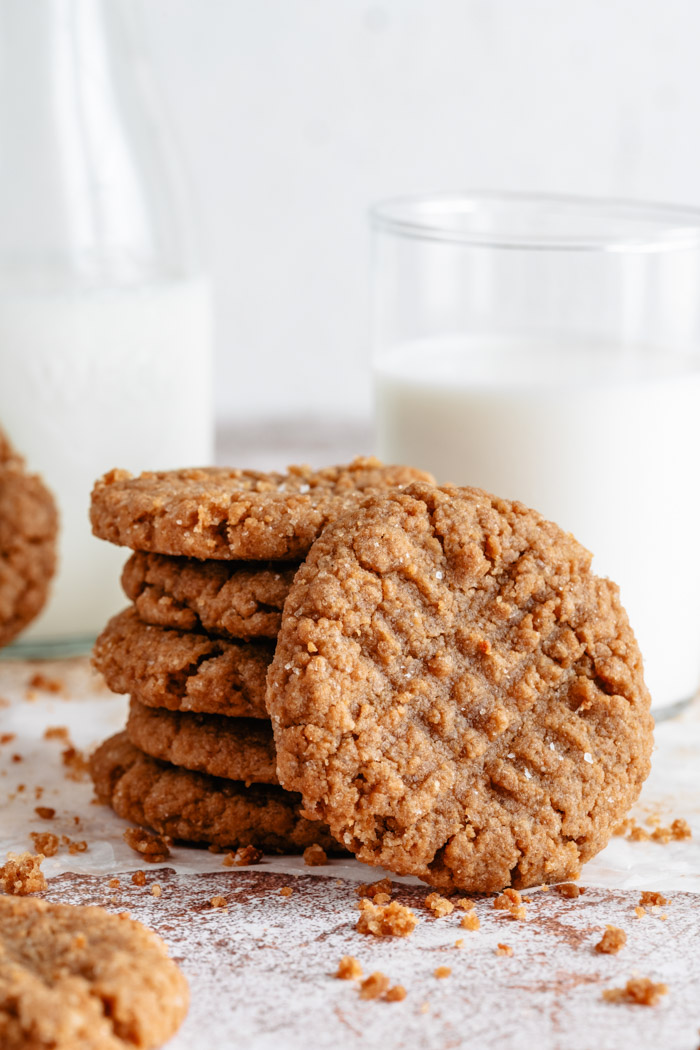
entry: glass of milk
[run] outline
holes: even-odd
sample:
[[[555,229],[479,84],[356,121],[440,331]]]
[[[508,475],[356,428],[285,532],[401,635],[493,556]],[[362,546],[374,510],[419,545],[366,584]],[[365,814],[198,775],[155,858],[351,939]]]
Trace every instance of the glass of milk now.
[[[8,654],[40,657],[85,651],[111,614],[125,604],[118,582],[125,552],[92,537],[88,517],[91,488],[96,478],[115,466],[137,471],[208,463],[212,458],[211,352],[212,348],[210,291],[194,250],[188,202],[139,42],[135,5],[115,0],[0,0],[0,424],[33,470],[39,471],[57,499],[60,516],[59,569],[46,610]]]
[[[657,717],[690,700],[700,686],[700,558],[695,554],[700,517],[700,211],[611,201],[479,192],[389,201],[373,208],[373,362],[378,454],[387,461],[410,463],[433,472],[441,482],[478,486],[503,497],[521,500],[573,533],[594,555],[593,570],[616,581],[644,657],[645,675]]]

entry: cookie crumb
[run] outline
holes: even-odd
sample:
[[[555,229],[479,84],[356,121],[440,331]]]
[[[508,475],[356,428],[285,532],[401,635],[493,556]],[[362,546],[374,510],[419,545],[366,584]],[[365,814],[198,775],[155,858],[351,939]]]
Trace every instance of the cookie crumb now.
[[[140,869],[132,873],[131,880],[134,885],[142,887],[142,886],[146,885],[146,877],[144,872]]]
[[[233,866],[245,866],[259,864],[264,855],[263,851],[251,845],[239,848],[234,852],[230,852],[226,854],[223,860],[223,865],[228,867]]]
[[[438,979],[444,979],[448,977],[452,974],[452,968],[444,965],[437,967],[434,971],[434,976]]]
[[[49,832],[31,832],[30,836],[36,852],[41,853],[46,857],[50,857],[55,856],[58,851],[59,845],[59,839],[57,835]]]
[[[507,944],[503,944],[499,942],[496,950],[496,954],[500,956],[509,956],[509,957],[513,955],[513,948]]]
[[[384,997],[386,1001],[403,1001],[406,997],[406,989],[401,985],[396,985],[389,988],[386,992]]]
[[[35,813],[42,819],[50,820],[54,818],[56,812],[54,808],[50,807],[39,806],[35,808]]]
[[[641,919],[646,913],[646,909],[640,906],[636,906],[634,910],[637,918]]]
[[[344,980],[355,980],[361,978],[363,973],[361,965],[355,957],[346,955],[342,957],[338,965],[338,968],[335,974],[336,978]]]
[[[684,841],[692,838],[692,832],[687,822],[683,819],[678,818],[673,821],[670,827],[657,826],[650,836],[652,840],[663,844],[667,844],[672,841]]]
[[[460,927],[471,931],[477,931],[480,927],[480,921],[474,909],[468,912],[462,919],[460,923]]]
[[[216,895],[211,898],[210,902],[211,908],[223,908],[227,906],[227,902],[226,898],[220,895]]]
[[[391,879],[385,878],[372,884],[359,884],[355,889],[355,894],[359,897],[373,899],[379,894],[385,894],[390,895],[393,889]]]
[[[79,840],[77,841],[73,840],[65,834],[61,836],[61,844],[68,847],[69,853],[73,855],[87,851],[88,845],[85,840]]]
[[[608,1002],[652,1006],[656,1004],[662,996],[668,993],[668,986],[664,983],[656,983],[647,978],[630,978],[624,988],[615,988],[603,990],[602,999]]]
[[[430,1003],[426,1000],[425,1002],[421,1004],[420,1011],[420,1012],[424,1014],[428,1012],[429,1012],[430,1007]]]
[[[285,898],[289,898],[293,893],[293,887],[285,886],[280,889],[279,894]]]
[[[449,900],[436,892],[432,892],[426,897],[424,902],[426,909],[430,911],[437,917],[443,917],[450,914],[454,911],[454,904]]]
[[[626,933],[621,928],[608,924],[604,933],[601,939],[595,946],[595,951],[604,954],[617,954],[626,943],[627,939]]]
[[[151,887],[151,894],[155,897],[160,897],[162,894],[162,886],[158,883],[154,883]]]
[[[51,678],[37,671],[29,680],[28,685],[31,688],[38,689],[52,693],[60,693],[64,685],[60,680]]]
[[[585,892],[585,888],[580,887],[576,884],[571,882],[558,884],[552,887],[560,896],[567,898],[577,898]]]
[[[376,971],[363,980],[360,985],[359,992],[360,998],[367,1000],[380,998],[386,994],[390,985],[390,981],[388,977],[380,971]]]
[[[460,949],[464,947],[464,938],[460,938],[455,941],[454,947],[458,949]]]
[[[66,777],[77,782],[85,780],[89,775],[89,761],[87,757],[73,746],[69,746],[62,751],[61,757],[63,764],[66,768]]]
[[[692,832],[690,827],[686,820],[681,818],[676,818],[671,825],[671,831],[672,839],[676,841],[684,841],[692,838]]]
[[[149,863],[159,863],[170,857],[169,840],[161,835],[157,835],[141,827],[129,827],[123,833],[123,839],[131,849],[138,853]]]
[[[11,895],[21,896],[44,891],[47,887],[47,881],[41,870],[41,865],[44,859],[44,855],[40,853],[35,855],[28,852],[17,854],[10,852],[4,865],[0,866],[0,884],[4,893]]]
[[[411,934],[417,924],[418,920],[414,912],[409,908],[395,901],[382,905],[377,905],[365,898],[360,902],[359,906],[361,913],[356,925],[358,932],[379,937],[395,936],[404,937]]]
[[[14,741],[16,737],[15,733],[8,732],[0,734],[0,744],[5,744]]]
[[[639,907],[653,906],[663,906],[668,904],[667,900],[660,892],[654,891],[642,891],[639,902]]]
[[[69,743],[70,739],[67,727],[63,726],[50,726],[45,729],[43,736],[46,741],[54,739],[60,740],[66,743]]]
[[[526,909],[522,901],[521,895],[516,889],[508,888],[500,895],[495,898],[493,902],[494,909],[507,911],[511,918],[523,921],[526,917]]]
[[[312,844],[304,850],[303,857],[305,865],[310,866],[325,866],[328,862],[328,858],[324,849],[318,844]]]
[[[108,880],[108,886],[113,889],[120,887],[120,880],[115,877]]]
[[[648,841],[651,839],[651,835],[643,828],[632,821],[631,823],[631,827],[627,836],[627,840],[635,842]]]

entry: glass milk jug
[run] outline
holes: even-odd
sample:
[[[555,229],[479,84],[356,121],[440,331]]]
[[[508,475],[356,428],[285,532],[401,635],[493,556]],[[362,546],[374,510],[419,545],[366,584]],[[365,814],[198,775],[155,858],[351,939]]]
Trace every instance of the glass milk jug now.
[[[213,431],[211,392],[212,333],[209,288],[194,251],[185,196],[159,113],[133,21],[135,12],[129,0],[0,0],[0,423],[32,469],[40,472],[57,499],[61,522],[58,574],[46,610],[13,648],[15,655],[59,655],[86,650],[109,616],[125,603],[117,582],[126,553],[92,537],[88,517],[90,490],[96,478],[115,466],[137,471],[211,463]]]

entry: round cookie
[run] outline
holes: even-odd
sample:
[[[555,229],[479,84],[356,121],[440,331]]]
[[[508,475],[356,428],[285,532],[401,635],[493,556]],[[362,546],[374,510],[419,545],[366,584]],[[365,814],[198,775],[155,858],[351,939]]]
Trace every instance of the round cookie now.
[[[187,1014],[188,984],[175,963],[169,958],[165,944],[155,933],[124,915],[112,915],[101,908],[46,903],[41,899],[0,896],[0,1045],[5,1050],[122,1050],[128,1047],[158,1048],[175,1033]]]
[[[335,837],[364,861],[421,878],[441,888],[485,892],[570,878],[584,861],[600,851],[638,793],[651,765],[652,723],[639,650],[614,584],[590,573],[591,555],[570,535],[521,504],[499,499],[479,490],[414,485],[404,491],[372,499],[326,528],[294,579],[268,680],[268,707],[273,721],[280,783],[301,793],[308,816],[327,821]]]
[[[58,526],[58,517],[53,497],[39,476],[27,473],[24,461],[14,450],[0,429],[0,646],[7,645],[36,617],[45,604],[56,565],[56,541]]]
[[[96,642],[93,652],[93,666],[102,673],[109,688],[114,692],[131,694],[147,706],[241,717],[268,719],[265,703],[266,674],[273,652],[273,644],[263,641],[255,643],[226,641],[197,634],[143,624],[131,607],[112,618]]]
[[[131,698],[126,732],[134,745],[150,756],[186,769],[203,772],[218,777],[250,783],[278,784],[272,728],[267,722],[148,708]]]
[[[135,552],[126,562],[122,575],[122,583],[125,593],[132,601],[140,619],[146,623],[188,631],[204,631],[210,634],[233,639],[276,638],[280,628],[282,608],[297,567],[296,563],[263,563],[207,561],[141,552]]]
[[[301,560],[326,523],[370,492],[433,479],[424,472],[405,466],[386,466],[372,458],[358,458],[349,465],[312,470],[308,467],[290,467],[287,474],[265,473],[228,468],[207,468],[145,473],[136,478],[121,470],[113,470],[97,482],[92,492],[91,519],[95,536],[142,551],[207,559],[278,560]]]
[[[301,798],[276,786],[258,785],[251,786],[173,767],[145,755],[130,743],[124,732],[106,740],[91,757],[91,773],[98,798],[110,805],[119,816],[177,840],[206,843],[234,849],[251,845],[270,852],[298,853],[317,842],[328,852],[345,852],[331,836],[326,826],[301,816]]]

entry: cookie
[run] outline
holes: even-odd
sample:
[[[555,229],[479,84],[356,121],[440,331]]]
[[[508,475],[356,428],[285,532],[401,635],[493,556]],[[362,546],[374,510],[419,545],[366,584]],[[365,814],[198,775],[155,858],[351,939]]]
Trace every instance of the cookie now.
[[[203,631],[218,636],[235,639],[276,638],[279,630],[283,605],[297,567],[296,563],[263,563],[208,561],[139,552],[135,552],[127,561],[122,574],[122,583],[125,593],[132,601],[140,619],[146,623],[188,631]]]
[[[148,708],[132,698],[130,702],[127,735],[133,744],[150,756],[183,768],[229,779],[253,783],[277,784],[276,759],[271,726],[268,722]]]
[[[298,853],[317,842],[328,852],[344,852],[325,826],[301,816],[301,798],[274,786],[254,784],[247,788],[244,784],[177,768],[147,756],[131,744],[124,732],[105,741],[91,757],[91,773],[98,797],[110,805],[119,816],[177,840],[205,843],[233,849],[252,845],[270,852]]]
[[[0,646],[8,645],[39,613],[45,604],[56,565],[56,542],[58,526],[58,517],[53,497],[39,476],[27,472],[24,461],[15,451],[0,429]]]
[[[128,609],[111,619],[97,641],[93,651],[93,665],[102,673],[109,688],[116,693],[130,693],[146,706],[251,718],[268,718],[265,706],[265,684],[267,668],[274,652],[272,643],[262,641],[257,643],[225,641],[197,634],[143,624],[133,609]]]
[[[39,899],[0,896],[0,1045],[5,1050],[123,1050],[128,1047],[158,1048],[175,1033],[188,1013],[188,982],[169,956],[165,944],[155,933],[124,915],[111,914],[101,908],[46,903]]]
[[[479,490],[413,485],[404,491],[370,499],[325,530],[294,579],[268,680],[268,704],[274,727],[280,783],[302,794],[307,815],[327,821],[334,835],[363,861],[421,877],[439,888],[486,892],[568,879],[603,846],[637,795],[650,767],[652,723],[639,650],[614,584],[590,573],[591,555],[570,535],[521,504],[499,499]]]
[[[290,467],[287,474],[265,473],[227,468],[209,468],[145,473],[136,478],[122,470],[113,470],[97,482],[92,492],[91,519],[95,535],[108,541],[142,551],[204,559],[301,560],[326,523],[369,492],[403,486],[417,480],[433,480],[427,473],[403,466],[385,466],[374,458],[361,458],[346,466],[329,467],[314,471],[307,467]]]

